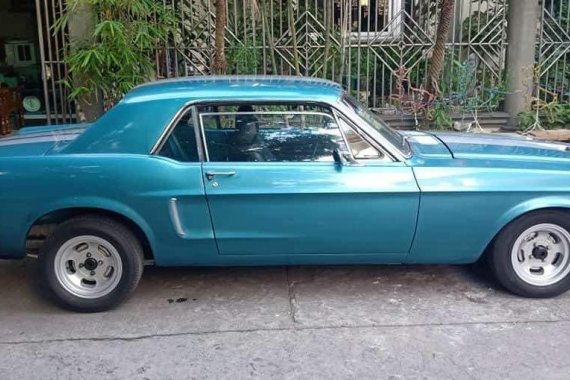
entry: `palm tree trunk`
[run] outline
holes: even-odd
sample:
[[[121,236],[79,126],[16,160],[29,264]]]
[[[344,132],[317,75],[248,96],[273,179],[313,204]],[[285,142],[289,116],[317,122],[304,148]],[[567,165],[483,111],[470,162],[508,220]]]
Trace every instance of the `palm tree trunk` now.
[[[445,45],[448,39],[449,31],[451,25],[453,21],[454,0],[440,0],[440,15],[436,35],[436,40],[428,70],[427,81],[427,89],[433,94],[439,93],[438,83],[444,63],[445,53]]]
[[[225,29],[227,16],[226,13],[226,0],[215,0],[215,13],[216,17],[215,22],[215,54],[212,69],[213,73],[218,74],[226,74],[227,63],[225,53]]]

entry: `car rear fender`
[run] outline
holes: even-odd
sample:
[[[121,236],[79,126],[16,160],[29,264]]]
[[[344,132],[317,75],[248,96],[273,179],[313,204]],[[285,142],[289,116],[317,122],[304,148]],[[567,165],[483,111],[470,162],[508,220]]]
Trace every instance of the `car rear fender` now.
[[[75,209],[90,209],[96,212],[107,212],[119,215],[129,220],[137,226],[145,235],[152,251],[155,241],[154,234],[150,226],[142,216],[129,206],[115,200],[101,197],[74,197],[70,199],[60,199],[49,203],[31,213],[27,219],[28,224],[21,239],[25,244],[28,234],[32,226],[37,223],[46,216],[56,212]]]

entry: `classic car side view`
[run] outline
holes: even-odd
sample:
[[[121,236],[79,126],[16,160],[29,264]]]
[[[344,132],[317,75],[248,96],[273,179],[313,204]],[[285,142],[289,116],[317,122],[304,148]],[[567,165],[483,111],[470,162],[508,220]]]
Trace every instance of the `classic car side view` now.
[[[44,286],[63,307],[86,312],[108,310],[123,301],[137,286],[145,264],[161,266],[228,266],[239,265],[472,263],[485,256],[498,281],[511,292],[527,297],[551,297],[570,289],[570,153],[566,145],[496,135],[416,132],[400,133],[390,128],[331,81],[290,77],[227,77],[187,78],[141,85],[126,95],[123,100],[92,125],[29,127],[0,140],[0,258],[19,259],[28,254],[37,255]]]

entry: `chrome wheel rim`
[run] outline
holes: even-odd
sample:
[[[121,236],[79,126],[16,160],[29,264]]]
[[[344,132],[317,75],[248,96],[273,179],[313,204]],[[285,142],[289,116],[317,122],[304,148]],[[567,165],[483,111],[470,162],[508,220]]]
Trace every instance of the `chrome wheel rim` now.
[[[558,282],[567,276],[570,271],[570,234],[566,229],[554,224],[545,223],[532,226],[519,235],[513,246],[511,254],[511,259],[513,267],[518,277],[525,282],[531,285],[538,286],[548,286]]]
[[[107,240],[94,236],[85,235],[70,239],[61,246],[56,254],[55,261],[55,272],[57,279],[66,291],[77,297],[88,299],[100,298],[112,292],[117,286],[121,278],[123,269],[121,258],[116,248]]]

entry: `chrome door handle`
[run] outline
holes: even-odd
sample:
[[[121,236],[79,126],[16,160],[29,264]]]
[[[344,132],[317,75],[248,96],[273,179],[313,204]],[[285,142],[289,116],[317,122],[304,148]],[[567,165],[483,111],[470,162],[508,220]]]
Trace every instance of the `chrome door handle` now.
[[[207,171],[205,174],[207,178],[207,179],[211,181],[215,176],[232,176],[236,175],[236,172],[234,171]]]

